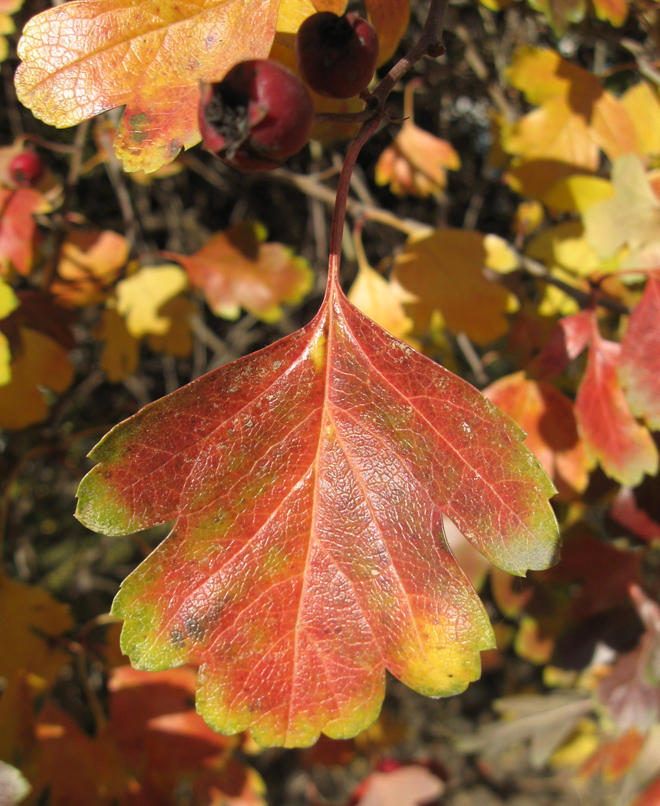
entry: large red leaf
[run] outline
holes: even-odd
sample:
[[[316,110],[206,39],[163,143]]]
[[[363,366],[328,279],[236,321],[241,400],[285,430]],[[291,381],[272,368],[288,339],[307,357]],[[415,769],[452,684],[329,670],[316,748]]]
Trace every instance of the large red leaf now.
[[[626,391],[626,397],[636,415],[644,417],[651,428],[660,430],[660,274],[649,278],[642,298],[631,314],[629,325],[622,343],[618,369],[620,382]]]
[[[155,671],[190,661],[200,664],[197,707],[214,729],[232,733],[248,727],[263,744],[306,745],[323,732],[332,737],[352,736],[375,720],[383,698],[385,668],[419,692],[434,696],[456,694],[479,675],[479,651],[493,645],[492,631],[484,608],[450,553],[442,529],[443,512],[453,519],[467,538],[496,564],[515,574],[550,565],[556,553],[556,523],[547,499],[554,487],[522,443],[524,433],[471,386],[384,332],[347,301],[336,281],[331,281],[321,310],[309,325],[267,348],[209,374],[153,404],[112,430],[91,453],[99,463],[80,484],[78,517],[92,529],[121,535],[173,519],[170,537],[123,583],[112,612],[125,619],[122,646],[137,667]]]

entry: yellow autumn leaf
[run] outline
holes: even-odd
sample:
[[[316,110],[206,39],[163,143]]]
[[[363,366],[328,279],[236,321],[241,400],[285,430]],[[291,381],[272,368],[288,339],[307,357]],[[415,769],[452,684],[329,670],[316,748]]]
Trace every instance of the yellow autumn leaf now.
[[[623,107],[627,112],[632,122],[637,134],[640,152],[644,155],[656,157],[660,156],[660,94],[657,88],[643,81],[628,89],[620,99]]]
[[[624,246],[633,251],[643,249],[660,240],[660,201],[655,194],[645,173],[643,165],[639,156],[632,154],[621,157],[614,163],[612,171],[612,184],[614,192],[611,198],[598,202],[587,209],[583,216],[586,239],[597,254],[602,258],[612,257]]]
[[[555,183],[550,190],[542,196],[542,201],[550,208],[559,212],[567,212],[582,213],[595,203],[613,197],[614,190],[610,182],[599,177],[579,174],[574,174]]]
[[[389,282],[370,266],[366,264],[361,264],[354,282],[348,294],[349,300],[367,316],[386,330],[392,335],[418,348],[420,343],[410,337],[414,325],[413,320],[405,314],[404,302],[412,302],[416,299],[400,287]]]
[[[131,276],[119,282],[116,288],[117,301],[116,306],[117,312],[124,317],[128,331],[136,339],[148,334],[162,335],[170,328],[171,320],[159,312],[163,305],[180,293],[189,285],[186,274],[180,266],[174,265],[162,265],[164,266],[144,267]]]
[[[10,366],[11,378],[9,383],[0,387],[0,425],[8,430],[17,430],[42,421],[48,416],[49,410],[44,390],[59,393],[64,392],[73,382],[74,373],[68,358],[67,350],[60,344],[41,332],[22,327],[20,331],[21,350],[13,359]]]
[[[6,317],[19,306],[19,301],[11,286],[4,280],[0,276],[0,320]]]
[[[0,387],[7,385],[11,379],[11,352],[9,342],[5,335],[0,331]]]
[[[498,338],[508,331],[507,313],[513,298],[506,289],[483,276],[488,256],[482,233],[470,231],[444,229],[410,237],[395,263],[395,277],[404,289],[416,297],[417,301],[407,306],[408,313],[414,318],[417,333],[427,332],[435,310],[440,312],[448,329],[453,333],[464,332],[477,344],[483,344]]]
[[[19,10],[23,4],[23,0],[0,0],[0,62],[4,61],[8,54],[8,43],[5,35],[15,32],[15,25],[11,16]]]
[[[593,171],[597,170],[600,149],[612,160],[637,148],[637,135],[626,110],[614,96],[603,88],[599,80],[587,71],[566,61],[555,51],[525,46],[516,50],[507,77],[512,85],[523,92],[527,100],[537,108],[502,130],[502,146],[508,153],[530,159],[542,159],[555,160]]]
[[[107,308],[101,312],[101,320],[95,328],[93,334],[103,345],[100,361],[100,365],[111,383],[118,383],[136,371],[139,363],[139,340],[130,334],[122,317],[112,308]]]

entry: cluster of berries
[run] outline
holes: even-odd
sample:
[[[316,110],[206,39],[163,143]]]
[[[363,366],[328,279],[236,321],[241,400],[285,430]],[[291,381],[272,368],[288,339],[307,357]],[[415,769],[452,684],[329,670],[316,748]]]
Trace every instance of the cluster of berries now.
[[[353,12],[340,17],[330,12],[319,12],[306,19],[297,32],[295,46],[297,70],[302,79],[278,63],[270,60],[252,60],[239,63],[230,70],[221,82],[204,86],[200,107],[200,128],[204,146],[233,167],[246,171],[272,169],[301,149],[309,139],[314,120],[314,106],[306,85],[320,95],[337,98],[351,98],[367,87],[375,72],[378,53],[378,38],[372,26]]]

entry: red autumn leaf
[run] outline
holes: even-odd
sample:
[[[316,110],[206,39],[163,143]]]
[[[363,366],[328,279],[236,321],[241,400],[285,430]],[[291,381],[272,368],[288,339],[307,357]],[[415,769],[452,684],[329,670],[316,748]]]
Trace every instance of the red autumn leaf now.
[[[30,188],[22,188],[14,190],[0,187],[0,274],[4,274],[11,268],[21,275],[28,275],[32,267],[33,249],[36,232],[36,223],[33,217],[34,213],[45,207],[44,197],[37,191]]]
[[[621,348],[619,344],[603,339],[599,334],[595,314],[592,314],[592,332],[587,367],[578,391],[575,408],[580,433],[591,456],[600,462],[602,469],[611,477],[623,484],[633,487],[640,483],[645,473],[653,476],[658,470],[658,453],[649,431],[637,422],[629,408],[617,378],[617,369]]]
[[[109,682],[109,722],[94,738],[83,732],[70,716],[49,702],[41,713],[35,730],[40,749],[35,789],[50,788],[50,802],[55,806],[84,806],[88,804],[132,806],[179,804],[182,786],[190,791],[191,803],[222,803],[228,806],[262,806],[263,801],[257,791],[260,783],[256,774],[231,757],[239,742],[219,735],[210,729],[194,710],[195,672],[188,667],[155,674],[147,674],[124,666],[113,670]]]
[[[657,806],[660,801],[660,775],[655,780],[648,785],[640,794],[630,806]]]
[[[162,3],[157,0],[75,0],[35,15],[25,26],[17,50],[22,61],[15,76],[18,99],[45,122],[58,127],[72,126],[111,108],[125,106],[115,144],[127,170],[154,171],[174,159],[182,148],[189,148],[201,139],[197,122],[200,81],[219,81],[234,63],[248,58],[266,58],[274,36],[279,4],[270,0],[250,0],[249,4],[232,0],[200,0],[194,3]]]
[[[611,518],[629,530],[637,537],[650,543],[654,541],[660,542],[660,524],[645,507],[646,501],[638,502],[636,493],[646,488],[644,483],[634,490],[624,486],[620,488],[612,504],[609,514]],[[647,502],[656,504],[656,512],[660,503],[657,489],[653,489],[652,493],[653,497],[652,502]],[[652,480],[657,482],[657,477]]]
[[[631,314],[627,331],[621,345],[621,351],[618,367],[618,376],[631,408],[636,415],[644,418],[650,427],[657,431],[660,427],[660,275],[650,275],[642,298]]]
[[[112,611],[125,620],[121,646],[138,668],[156,670],[191,661],[200,664],[196,707],[214,729],[231,734],[249,727],[261,744],[309,745],[323,732],[332,737],[348,738],[373,723],[381,707],[386,669],[416,690],[433,697],[461,692],[479,673],[479,651],[493,645],[492,632],[484,608],[449,552],[442,531],[442,514],[448,515],[470,541],[495,563],[521,576],[527,568],[545,568],[556,556],[556,523],[547,499],[554,489],[533,456],[522,446],[523,432],[471,386],[383,331],[348,302],[335,279],[331,281],[320,312],[306,327],[267,348],[213,372],[153,404],[111,431],[90,455],[99,463],[80,484],[78,518],[94,530],[121,535],[174,519],[172,534],[123,584]]]
[[[587,347],[592,334],[592,313],[588,310],[566,317],[559,320],[551,332],[545,345],[533,365],[535,371],[542,376],[553,376],[563,371],[571,361],[578,357]]]

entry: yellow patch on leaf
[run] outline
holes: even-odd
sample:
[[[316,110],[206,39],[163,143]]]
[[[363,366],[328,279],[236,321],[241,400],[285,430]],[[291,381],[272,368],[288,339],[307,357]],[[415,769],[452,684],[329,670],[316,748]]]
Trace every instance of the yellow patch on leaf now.
[[[72,126],[111,108],[126,106],[114,146],[127,171],[143,170],[151,172],[174,159],[182,148],[189,148],[201,140],[197,122],[200,81],[218,82],[237,61],[267,57],[274,37],[279,4],[273,0],[197,0],[187,3],[164,3],[159,0],[74,0],[34,16],[25,26],[17,51],[22,60],[15,77],[18,99],[43,121],[59,128]]]

